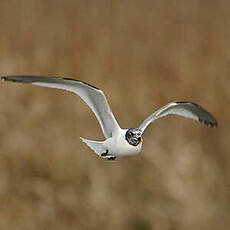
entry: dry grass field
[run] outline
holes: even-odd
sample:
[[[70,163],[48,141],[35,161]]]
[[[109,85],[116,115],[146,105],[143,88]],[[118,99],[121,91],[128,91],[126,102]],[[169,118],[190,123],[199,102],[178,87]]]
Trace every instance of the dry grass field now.
[[[0,229],[6,230],[67,230],[84,229],[159,230],[189,230],[200,229],[214,230],[227,229],[230,224],[230,108],[230,2],[226,0],[198,1],[145,0],[139,1],[38,0],[1,0],[0,5],[0,74],[36,74],[48,76],[70,77],[82,80],[103,89],[120,124],[124,128],[138,125],[144,118],[155,110],[171,101],[181,100],[192,101],[201,105],[213,114],[219,122],[218,128],[212,129],[196,122],[178,117],[169,117],[159,120],[150,126],[144,136],[144,147],[140,156],[108,162],[99,158],[78,138],[81,136],[89,139],[102,140],[103,136],[96,119],[85,103],[78,97],[62,91],[19,84],[0,82]]]

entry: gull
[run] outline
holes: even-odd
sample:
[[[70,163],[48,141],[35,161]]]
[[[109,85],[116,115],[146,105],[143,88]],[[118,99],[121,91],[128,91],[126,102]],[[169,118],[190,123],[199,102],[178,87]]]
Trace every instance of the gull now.
[[[59,89],[69,91],[77,95],[88,105],[95,115],[102,129],[105,139],[104,141],[98,141],[90,140],[80,137],[80,139],[100,157],[105,159],[112,160],[116,159],[118,157],[126,157],[138,155],[142,151],[143,135],[147,127],[152,123],[158,119],[170,115],[176,115],[192,119],[201,122],[210,127],[217,127],[217,120],[208,112],[199,105],[188,101],[176,102],[171,102],[149,115],[138,127],[134,127],[127,129],[122,129],[119,125],[115,118],[104,94],[103,91],[85,82],[69,78],[50,77],[27,75],[14,75],[10,76],[1,76],[2,81],[7,81],[23,83],[28,83],[37,86]]]

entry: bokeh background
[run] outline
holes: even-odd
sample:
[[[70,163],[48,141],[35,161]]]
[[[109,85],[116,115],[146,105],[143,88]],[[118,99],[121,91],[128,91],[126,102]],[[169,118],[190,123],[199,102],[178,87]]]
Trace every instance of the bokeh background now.
[[[155,110],[171,101],[189,100],[198,103],[214,114],[219,123],[218,129],[212,129],[196,122],[178,117],[168,117],[157,121],[146,132],[142,154],[133,158],[110,161],[100,159],[84,144],[79,140],[80,136],[90,139],[103,140],[103,135],[93,114],[79,97],[57,90],[3,82],[0,85],[0,229],[34,230],[47,229],[101,229],[160,230],[227,229],[230,224],[230,155],[229,151],[230,111],[230,2],[226,0],[183,1],[159,0],[126,1],[50,0],[1,0],[0,5],[0,74],[38,74],[48,76],[71,77],[85,81],[104,90],[114,113],[121,126],[125,128],[138,125],[144,118]]]

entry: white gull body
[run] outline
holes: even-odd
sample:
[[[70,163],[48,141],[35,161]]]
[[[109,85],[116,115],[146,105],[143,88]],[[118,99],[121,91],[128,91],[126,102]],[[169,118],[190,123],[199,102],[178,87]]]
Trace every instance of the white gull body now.
[[[217,127],[217,120],[208,112],[200,106],[191,102],[171,102],[156,111],[150,115],[137,127],[126,129],[122,129],[117,122],[111,110],[103,91],[87,83],[78,80],[66,78],[50,77],[23,75],[14,75],[12,76],[3,76],[1,79],[5,81],[9,81],[23,83],[28,83],[33,85],[64,90],[69,91],[81,97],[81,99],[87,103],[95,115],[101,127],[106,141],[95,141],[82,138],[80,139],[87,145],[99,156],[106,159],[113,160],[117,157],[124,157],[135,156],[141,152],[143,139],[142,137],[146,128],[157,119],[173,114],[199,121],[211,127]]]

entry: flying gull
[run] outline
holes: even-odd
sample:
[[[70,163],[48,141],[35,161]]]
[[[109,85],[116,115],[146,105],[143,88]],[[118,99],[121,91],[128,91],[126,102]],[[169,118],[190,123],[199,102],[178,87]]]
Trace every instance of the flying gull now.
[[[12,76],[5,76],[1,77],[2,80],[23,83],[29,83],[33,85],[51,88],[55,88],[69,91],[80,96],[83,101],[88,105],[95,115],[101,127],[106,140],[104,141],[96,141],[80,138],[90,148],[99,156],[109,160],[113,160],[117,157],[123,157],[134,156],[140,153],[142,148],[143,139],[142,137],[146,128],[157,119],[173,114],[192,119],[201,122],[210,127],[217,127],[217,120],[208,112],[200,106],[194,103],[185,101],[179,102],[171,102],[156,111],[149,116],[141,123],[139,127],[134,127],[127,129],[121,129],[111,110],[103,91],[85,82],[68,78],[49,77],[25,75],[14,75]]]

